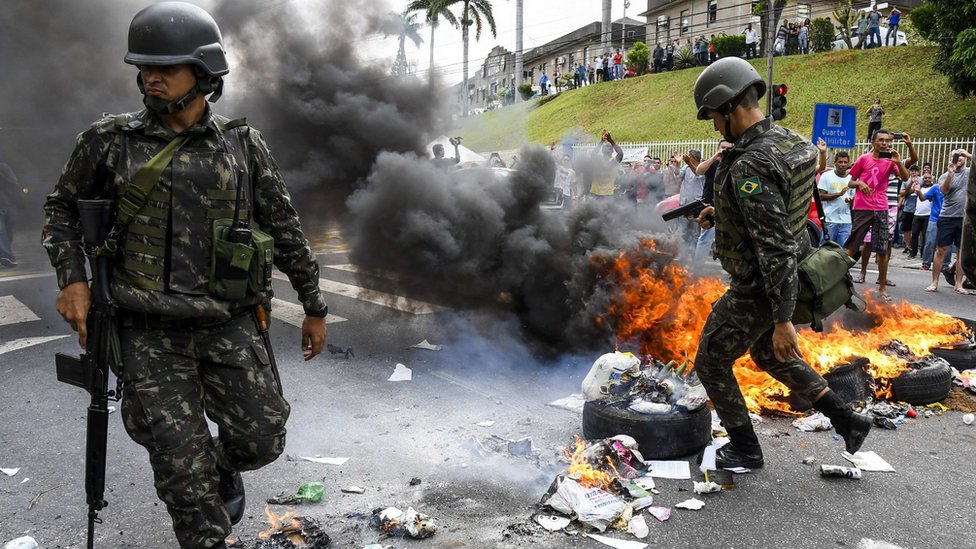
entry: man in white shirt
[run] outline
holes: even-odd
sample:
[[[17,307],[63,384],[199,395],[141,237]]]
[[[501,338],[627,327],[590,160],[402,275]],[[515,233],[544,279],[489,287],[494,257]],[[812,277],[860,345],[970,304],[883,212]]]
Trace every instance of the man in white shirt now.
[[[851,231],[851,203],[854,191],[847,187],[852,177],[848,172],[850,165],[850,159],[847,152],[842,151],[835,153],[834,169],[823,173],[819,180],[818,187],[823,206],[826,221],[825,234],[827,238],[842,245],[849,238]]]
[[[757,49],[758,33],[754,30],[750,23],[743,32],[745,36],[745,55],[746,59],[757,57]]]

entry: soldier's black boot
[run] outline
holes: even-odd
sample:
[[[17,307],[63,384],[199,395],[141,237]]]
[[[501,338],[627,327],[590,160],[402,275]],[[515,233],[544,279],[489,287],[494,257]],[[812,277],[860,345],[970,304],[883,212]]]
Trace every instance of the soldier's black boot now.
[[[764,466],[763,456],[759,442],[751,423],[743,426],[726,429],[731,441],[717,450],[716,455],[716,465],[718,469],[737,468],[758,469]]]
[[[857,452],[862,445],[872,426],[873,422],[869,416],[856,413],[832,390],[831,389],[813,403],[815,409],[821,412],[829,418],[837,433],[844,439],[847,452],[853,454]]]
[[[211,547],[210,549],[227,549],[227,545],[226,544],[223,540],[212,546]]]
[[[239,472],[226,470],[218,466],[217,468],[219,473],[218,494],[221,499],[230,518],[232,524],[237,524],[243,517],[245,506],[245,492],[242,478]]]

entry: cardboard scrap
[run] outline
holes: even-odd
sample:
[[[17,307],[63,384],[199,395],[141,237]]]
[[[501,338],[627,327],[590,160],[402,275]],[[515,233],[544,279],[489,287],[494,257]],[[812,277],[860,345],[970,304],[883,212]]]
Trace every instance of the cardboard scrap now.
[[[842,456],[854,465],[863,471],[884,472],[896,472],[894,468],[874,451],[860,451],[852,455],[846,452],[842,452]]]

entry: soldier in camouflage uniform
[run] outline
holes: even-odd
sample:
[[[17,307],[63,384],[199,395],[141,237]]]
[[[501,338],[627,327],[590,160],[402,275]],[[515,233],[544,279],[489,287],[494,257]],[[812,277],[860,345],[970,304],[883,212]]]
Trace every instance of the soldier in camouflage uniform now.
[[[306,361],[319,354],[325,340],[327,306],[318,287],[319,270],[277,167],[261,134],[241,120],[230,121],[213,113],[204,97],[216,102],[228,71],[219,28],[206,10],[181,2],[162,2],[142,10],[131,22],[126,62],[139,67],[138,85],[147,108],[139,112],[104,117],[80,135],[55,189],[46,199],[43,241],[56,271],[60,289],[56,307],[86,345],[86,316],[91,302],[79,227],[77,199],[108,198],[125,201],[128,187],[145,163],[180,136],[186,138],[153,187],[143,205],[119,234],[113,260],[112,294],[119,307],[119,331],[125,387],[121,418],[130,437],[148,450],[157,492],[170,514],[181,548],[224,548],[224,539],[244,513],[244,491],[240,471],[255,470],[275,460],[283,451],[290,408],[280,391],[267,349],[256,328],[255,307],[270,303],[270,276],[260,278],[240,300],[214,297],[211,253],[214,219],[233,217],[238,186],[242,186],[241,216],[274,238],[273,264],[288,276],[306,311],[301,340]],[[218,425],[218,437],[211,437],[206,418]]]
[[[976,169],[970,169],[967,190],[967,200],[963,224],[962,241],[957,261],[961,263],[963,272],[970,283],[976,284]]]
[[[818,153],[814,146],[791,130],[778,127],[759,110],[758,102],[767,88],[757,71],[742,58],[732,57],[718,60],[703,71],[696,82],[694,92],[700,120],[712,119],[715,130],[734,146],[724,153],[714,181],[714,207],[705,208],[698,221],[705,228],[711,225],[705,216],[714,215],[715,236],[714,253],[730,276],[730,289],[715,303],[701,335],[695,362],[696,370],[732,442],[719,449],[716,458],[719,468],[745,467],[751,469],[763,467],[762,452],[747,411],[747,407],[732,371],[733,362],[748,351],[758,366],[798,394],[814,402],[814,406],[829,417],[851,453],[857,451],[871,427],[870,419],[851,410],[827,385],[826,381],[803,360],[791,320],[798,292],[797,262],[811,252],[804,226],[812,194]]]

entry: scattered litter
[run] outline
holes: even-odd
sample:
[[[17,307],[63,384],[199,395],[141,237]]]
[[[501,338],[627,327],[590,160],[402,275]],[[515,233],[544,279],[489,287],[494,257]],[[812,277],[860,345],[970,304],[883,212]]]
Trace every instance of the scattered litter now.
[[[594,534],[586,534],[586,536],[615,549],[645,549],[648,545],[645,543],[627,540],[622,540]]]
[[[427,339],[425,339],[419,343],[412,345],[412,348],[423,349],[425,350],[438,351],[442,350],[443,346],[441,345],[437,345],[429,343]]]
[[[963,371],[959,374],[959,384],[965,388],[973,392],[976,392],[976,369],[971,369]]]
[[[362,494],[366,491],[364,488],[357,486],[347,486],[349,487],[344,487],[339,490],[343,493],[354,494]]]
[[[288,495],[283,492],[268,499],[266,503],[281,505],[295,505],[320,502],[324,494],[325,488],[323,482],[309,482],[301,485],[294,494]]]
[[[829,418],[819,412],[809,416],[797,419],[792,422],[792,425],[800,431],[807,432],[826,431],[832,429],[832,424]]]
[[[547,404],[550,406],[563,409],[581,414],[586,401],[581,394],[572,394],[568,396],[549,403]]]
[[[352,347],[347,347],[346,349],[327,343],[326,347],[329,353],[333,355],[344,355],[344,358],[349,359],[350,357],[354,357],[354,352]]]
[[[4,545],[4,549],[38,549],[38,544],[34,538],[30,536],[25,536],[11,540]]]
[[[655,517],[658,521],[662,522],[666,521],[670,518],[671,514],[671,509],[667,507],[659,506],[652,506],[648,508],[648,513]]]
[[[334,465],[343,465],[351,458],[345,457],[324,457],[316,456],[312,457],[306,456],[299,456],[299,459],[307,461],[321,464]]]
[[[676,509],[677,508],[692,510],[696,511],[701,509],[705,506],[705,502],[702,501],[695,498],[692,498],[675,505]]]
[[[435,520],[427,515],[417,512],[410,506],[405,512],[395,507],[390,507],[374,511],[374,524],[383,531],[394,535],[408,537],[416,539],[422,539],[432,536],[438,528]]]
[[[878,541],[864,538],[862,538],[855,549],[903,549],[903,548],[894,544],[883,541]]]
[[[540,524],[544,528],[549,531],[556,531],[561,530],[570,524],[571,520],[569,518],[552,515],[540,515],[542,514],[536,516],[536,522]]]
[[[390,377],[389,377],[388,381],[412,381],[412,370],[403,364],[401,363],[397,363],[394,371]]]
[[[611,385],[620,384],[623,374],[636,375],[639,371],[642,361],[632,353],[613,352],[601,355],[594,363],[581,385],[583,395],[587,401],[598,400],[610,394]]]
[[[849,467],[823,464],[820,466],[821,476],[829,476],[853,479],[861,479],[862,477],[861,470],[856,467]]]
[[[575,480],[560,476],[553,482],[558,485],[555,491],[544,503],[553,509],[567,515],[575,515],[581,523],[594,527],[602,532],[612,523],[623,510],[626,504],[621,498],[599,487],[587,488]]]
[[[653,503],[653,496],[648,495],[644,497],[638,498],[632,501],[631,505],[635,511],[639,511],[651,506]]]
[[[706,482],[713,482],[724,489],[730,489],[735,488],[734,478],[732,472],[722,469],[724,470],[706,470],[704,473]]]
[[[23,484],[29,481],[30,479],[29,477],[25,477],[20,483],[21,484]]]
[[[307,517],[295,517],[293,510],[279,516],[266,507],[265,512],[267,516],[269,528],[259,533],[259,538],[254,549],[276,549],[294,547],[302,547],[306,549],[324,549],[330,546],[331,538],[322,530],[317,521]]]
[[[864,471],[881,472],[896,472],[894,468],[874,451],[860,451],[852,455],[846,452],[842,453],[842,456],[853,464],[858,468]]]
[[[416,486],[421,484],[422,480],[418,477],[413,477],[409,482],[410,487],[411,486]]]
[[[968,413],[963,415],[962,421],[967,425],[972,425],[976,419],[976,415],[975,417],[973,413]]]
[[[646,538],[649,533],[649,529],[643,516],[644,515],[635,515],[628,522],[627,532],[640,539]]]
[[[701,472],[717,469],[716,462],[716,450],[731,440],[724,436],[712,438],[712,441],[703,451],[702,459],[699,467]]]
[[[647,476],[669,479],[691,479],[689,462],[685,461],[664,461],[652,460],[646,462],[647,470]]]
[[[635,412],[645,414],[670,414],[672,410],[672,405],[665,403],[648,402],[638,397],[629,404],[628,409]]]
[[[20,468],[18,467],[16,468],[0,468],[0,472],[1,472],[10,477],[14,476],[19,472]]]
[[[808,465],[812,465],[813,464],[817,461],[815,457],[813,456],[807,456],[801,460],[801,463]]]
[[[477,426],[482,427],[492,427],[495,423],[495,421],[491,421],[489,420],[487,421],[483,421],[476,424]]]
[[[719,492],[723,489],[720,485],[714,482],[704,482],[694,481],[694,492],[697,494],[706,494]]]
[[[511,455],[516,456],[531,456],[533,453],[533,445],[531,437],[527,437],[514,441],[510,441],[508,444],[508,450]]]

